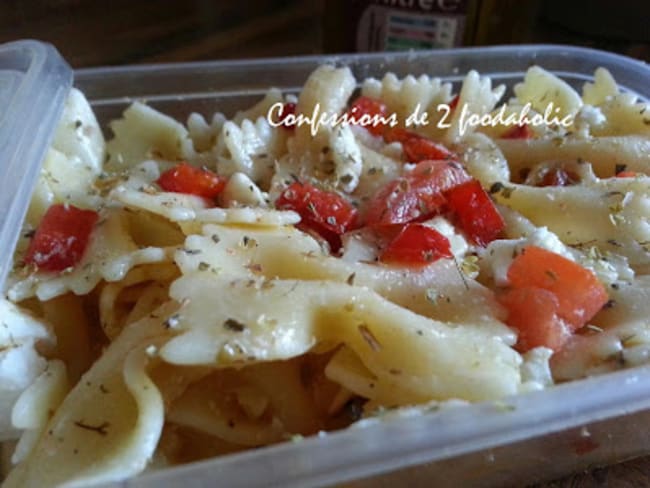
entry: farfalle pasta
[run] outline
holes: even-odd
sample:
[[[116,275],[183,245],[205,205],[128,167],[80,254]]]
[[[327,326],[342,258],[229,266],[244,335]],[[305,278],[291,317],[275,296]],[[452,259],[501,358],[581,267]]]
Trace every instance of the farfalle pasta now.
[[[490,401],[645,362],[650,358],[648,194],[650,187],[645,104],[619,90],[611,74],[600,68],[581,93],[541,67],[531,67],[509,100],[502,100],[506,89],[472,70],[457,90],[431,75],[356,80],[348,68],[324,65],[314,71],[297,97],[272,89],[260,103],[229,118],[221,114],[192,114],[185,125],[139,101],[111,123],[112,137],[107,143],[84,95],[73,89],[36,187],[0,308],[0,432],[10,458],[4,486],[79,486],[128,478],[139,473],[341,428],[392,408]],[[463,112],[484,121],[496,113],[544,112],[549,101],[571,123],[537,127],[527,124],[463,125]],[[372,127],[359,124],[294,125],[288,115],[311,115],[316,111],[336,116],[365,114],[380,117]],[[409,127],[407,119],[415,111],[429,115],[427,123]],[[89,232],[82,235],[81,216],[93,215]]]

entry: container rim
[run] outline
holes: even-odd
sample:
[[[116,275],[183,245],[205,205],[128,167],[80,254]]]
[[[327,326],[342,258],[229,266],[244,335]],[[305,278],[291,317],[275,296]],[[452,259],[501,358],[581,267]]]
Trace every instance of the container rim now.
[[[563,44],[523,44],[521,45],[499,45],[437,49],[433,50],[365,53],[345,53],[239,59],[231,59],[208,61],[199,61],[168,63],[149,63],[130,65],[81,68],[75,70],[75,77],[91,76],[108,72],[115,74],[123,73],[136,74],[158,71],[162,69],[170,71],[181,71],[191,68],[259,65],[295,64],[315,62],[324,63],[359,62],[383,60],[389,61],[393,59],[406,57],[415,59],[428,56],[443,57],[459,54],[465,55],[480,54],[490,55],[516,52],[521,55],[538,54],[555,54],[592,56],[597,55],[604,61],[622,67],[646,69],[650,74],[650,65],[642,61],[623,55],[597,49]]]
[[[12,257],[42,162],[53,138],[56,127],[62,113],[66,97],[72,84],[73,72],[52,44],[28,39],[0,44],[0,77],[10,75],[14,80],[7,92],[0,94],[3,111],[0,115],[0,206],[5,214],[0,216],[0,250],[2,254],[0,261],[0,283],[4,286],[12,261]]]

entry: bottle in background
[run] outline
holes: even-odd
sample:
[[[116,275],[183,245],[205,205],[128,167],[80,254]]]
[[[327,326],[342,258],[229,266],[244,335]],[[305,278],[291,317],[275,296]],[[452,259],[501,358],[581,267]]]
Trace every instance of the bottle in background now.
[[[390,51],[416,49],[448,48],[471,44],[474,31],[474,26],[480,0],[324,0],[324,47],[327,52],[349,52]]]

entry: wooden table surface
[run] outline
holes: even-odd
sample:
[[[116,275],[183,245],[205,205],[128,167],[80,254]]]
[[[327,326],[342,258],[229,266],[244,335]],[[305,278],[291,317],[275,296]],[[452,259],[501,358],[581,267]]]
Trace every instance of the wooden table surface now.
[[[170,0],[149,1],[115,0],[110,2],[90,0],[3,0],[0,18],[0,43],[23,38],[33,38],[48,41],[55,45],[74,68],[92,66],[278,56],[320,53],[321,47],[320,0],[260,0],[244,2],[201,0],[174,1]],[[600,486],[631,487],[650,486],[650,456],[565,477],[559,480],[536,486],[540,488],[576,488]]]

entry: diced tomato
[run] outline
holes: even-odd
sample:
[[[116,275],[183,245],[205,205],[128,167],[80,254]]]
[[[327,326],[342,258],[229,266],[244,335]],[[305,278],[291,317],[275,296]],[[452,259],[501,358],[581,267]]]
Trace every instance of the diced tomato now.
[[[546,290],[552,293],[557,297],[558,303],[557,315],[566,322],[572,331],[579,329],[587,323],[607,302],[608,296],[604,287],[591,271],[560,255],[536,246],[526,246],[514,260],[509,269],[507,274],[510,285],[514,288],[534,287]]]
[[[485,246],[496,238],[505,226],[505,222],[486,191],[482,187],[478,180],[471,180],[452,188],[445,194],[450,208],[457,216],[460,226],[472,241],[481,246]]]
[[[471,178],[459,163],[451,161],[423,161],[414,170],[390,182],[376,194],[374,198],[369,202],[366,220],[367,225],[380,225],[405,223],[435,214],[446,201],[443,192],[470,179]]]
[[[295,129],[295,122],[287,120],[288,116],[295,115],[296,109],[296,104],[291,102],[286,102],[283,106],[278,116],[278,121],[284,129],[291,130]]]
[[[435,160],[454,159],[456,158],[455,154],[448,150],[444,145],[425,138],[413,138],[403,142],[403,151],[408,161],[412,163],[419,163],[425,160]]]
[[[540,187],[555,186],[568,186],[576,184],[580,181],[579,176],[570,171],[566,171],[561,168],[550,168],[543,176],[541,181],[536,186]]]
[[[503,133],[500,137],[503,139],[529,139],[534,138],[534,133],[527,124],[523,124],[519,125],[516,125],[510,128]]]
[[[389,125],[380,121],[387,118],[387,107],[382,101],[366,96],[359,96],[352,104],[348,112],[348,116],[352,117],[359,122],[363,116],[363,119],[370,118],[370,123],[363,123],[362,125],[371,133],[377,136],[382,135],[388,126]],[[374,125],[373,121],[378,121],[378,123]]]
[[[519,288],[512,288],[497,294],[497,299],[508,311],[507,324],[518,331],[518,339],[516,347],[520,352],[525,352],[535,347],[547,347],[555,351],[559,350],[570,336],[571,332],[566,323],[558,316],[559,304],[557,296],[550,291],[532,286],[526,286]]]
[[[618,178],[630,178],[638,176],[638,173],[633,171],[622,171],[616,174],[617,179]]]
[[[156,182],[165,191],[195,195],[210,199],[215,198],[224,188],[226,184],[226,180],[209,170],[195,167],[184,162],[164,172]]]
[[[41,221],[28,248],[25,258],[26,264],[33,264],[43,271],[59,272],[78,263],[85,251],[93,228],[98,219],[98,215],[96,211],[80,209],[72,205],[60,204],[55,204],[48,209]]]
[[[457,106],[459,101],[459,95],[455,95],[452,99],[449,104],[449,107],[450,111],[454,111]]]
[[[305,231],[313,231],[328,241],[333,252],[339,251],[341,244],[340,235],[353,228],[356,223],[357,211],[346,199],[336,193],[321,190],[307,183],[293,182],[278,198],[275,204],[277,209],[293,210],[301,216],[301,222],[296,226]]]
[[[409,266],[423,266],[433,262],[441,258],[448,258],[452,257],[449,240],[433,228],[420,224],[406,224],[402,230],[384,250],[379,257],[380,262],[399,264]]]
[[[557,254],[535,246],[527,246],[514,260],[508,271],[508,278],[511,288],[498,295],[498,299],[508,310],[507,324],[519,330],[518,349],[523,351],[539,346],[545,346],[558,351],[574,331],[582,327],[607,303],[607,294],[603,286],[592,272]]]
[[[423,137],[418,134],[414,132],[406,130],[407,129],[396,127],[398,128],[392,128],[385,131],[383,136],[386,143],[400,142],[402,144],[406,141],[412,138],[418,138]]]
[[[399,233],[403,230],[405,224],[386,224],[362,227],[372,232],[375,238],[375,240],[380,248],[385,248],[390,242],[396,238]]]
[[[394,142],[401,142],[404,154],[408,162],[416,164],[426,160],[438,160],[455,159],[456,155],[442,144],[433,141],[416,133],[400,128],[388,129],[384,135],[385,141],[389,143]]]

